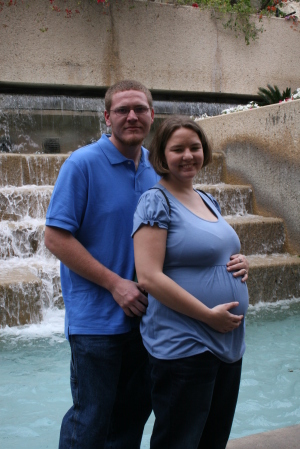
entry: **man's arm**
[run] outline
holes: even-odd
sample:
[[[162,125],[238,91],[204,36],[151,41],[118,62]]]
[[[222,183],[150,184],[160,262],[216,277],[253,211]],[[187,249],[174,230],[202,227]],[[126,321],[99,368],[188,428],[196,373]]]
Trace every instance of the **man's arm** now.
[[[55,255],[59,260],[71,270],[77,274],[101,286],[110,291],[114,299],[119,305],[127,316],[141,316],[146,312],[146,308],[148,304],[148,300],[140,291],[137,284],[132,281],[124,279],[104,266],[93,257],[84,247],[70,232],[60,228],[54,227],[46,226],[45,233],[45,244],[49,251]]]

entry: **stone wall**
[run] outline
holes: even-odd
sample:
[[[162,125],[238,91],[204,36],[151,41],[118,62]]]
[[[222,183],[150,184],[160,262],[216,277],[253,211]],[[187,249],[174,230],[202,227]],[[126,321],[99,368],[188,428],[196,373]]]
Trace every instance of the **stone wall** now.
[[[134,78],[140,80],[153,90],[248,95],[256,95],[258,87],[277,84],[282,90],[289,86],[294,89],[300,86],[300,33],[293,30],[287,21],[278,18],[262,19],[266,31],[259,35],[259,39],[246,46],[243,36],[236,38],[233,32],[223,28],[222,21],[212,18],[210,12],[190,7],[131,0],[124,1],[112,0],[107,8],[98,3],[81,2],[83,8],[79,14],[74,12],[78,4],[78,0],[68,0],[73,12],[71,18],[66,18],[65,12],[57,13],[51,9],[50,3],[45,0],[17,1],[17,6],[5,7],[0,14],[0,83],[19,83],[76,86],[105,87],[122,78]]]
[[[255,204],[254,212],[262,215],[277,217],[284,219],[287,235],[286,249],[295,254],[300,254],[300,234],[299,230],[300,210],[300,100],[293,101],[232,114],[219,116],[199,121],[203,127],[212,143],[214,151],[223,151],[226,156],[227,175],[226,182],[233,184],[238,184],[242,183],[251,184],[254,190]]]

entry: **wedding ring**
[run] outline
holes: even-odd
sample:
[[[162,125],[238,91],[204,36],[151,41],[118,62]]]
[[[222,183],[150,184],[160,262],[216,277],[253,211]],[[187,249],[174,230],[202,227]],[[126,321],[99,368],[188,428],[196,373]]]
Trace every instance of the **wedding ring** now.
[[[240,258],[239,257],[239,262],[242,263],[242,259]]]

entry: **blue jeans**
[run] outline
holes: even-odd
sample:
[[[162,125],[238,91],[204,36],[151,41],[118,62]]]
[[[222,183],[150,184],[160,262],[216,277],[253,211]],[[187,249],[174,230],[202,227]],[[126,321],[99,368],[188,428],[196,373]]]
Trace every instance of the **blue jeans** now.
[[[160,360],[150,356],[152,384],[152,403],[155,416],[155,422],[150,445],[150,449],[225,449],[228,441],[233,420],[239,389],[242,360],[231,364],[222,362],[209,351],[195,356],[173,360]]]
[[[71,389],[73,400],[73,405],[63,418],[61,428],[59,449],[139,449],[144,427],[151,411],[150,379],[148,357],[137,328],[126,334],[104,336],[92,335],[70,335],[71,357]]]

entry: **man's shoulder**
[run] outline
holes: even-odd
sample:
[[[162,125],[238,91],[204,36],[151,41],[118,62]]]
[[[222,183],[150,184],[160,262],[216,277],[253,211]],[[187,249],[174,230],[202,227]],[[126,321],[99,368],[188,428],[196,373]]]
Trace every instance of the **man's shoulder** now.
[[[85,160],[88,158],[96,156],[94,155],[99,155],[101,149],[100,140],[93,142],[84,146],[79,148],[73,152],[71,154],[69,158],[71,160],[76,161]]]
[[[102,136],[99,140],[91,143],[76,150],[71,154],[67,160],[68,162],[68,167],[70,167],[69,163],[70,164],[83,170],[87,169],[88,170],[93,169],[94,166],[100,163],[102,165],[105,163],[106,159],[105,155],[103,151],[105,148],[105,140]]]

